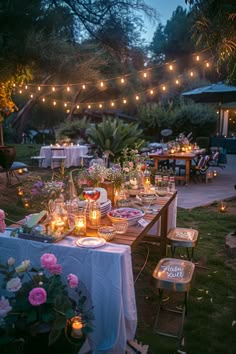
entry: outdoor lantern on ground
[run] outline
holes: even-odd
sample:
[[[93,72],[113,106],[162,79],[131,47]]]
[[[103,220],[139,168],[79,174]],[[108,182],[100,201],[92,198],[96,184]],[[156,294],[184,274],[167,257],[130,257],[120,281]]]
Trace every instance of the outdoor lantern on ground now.
[[[219,211],[223,213],[225,213],[227,210],[227,206],[225,202],[223,201],[221,201],[219,205]]]

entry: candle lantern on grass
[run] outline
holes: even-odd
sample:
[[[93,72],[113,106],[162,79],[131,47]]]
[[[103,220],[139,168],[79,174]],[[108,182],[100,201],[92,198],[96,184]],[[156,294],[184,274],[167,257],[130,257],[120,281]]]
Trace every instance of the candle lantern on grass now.
[[[225,202],[223,201],[221,201],[219,205],[219,210],[221,213],[225,213],[227,210],[227,206]]]

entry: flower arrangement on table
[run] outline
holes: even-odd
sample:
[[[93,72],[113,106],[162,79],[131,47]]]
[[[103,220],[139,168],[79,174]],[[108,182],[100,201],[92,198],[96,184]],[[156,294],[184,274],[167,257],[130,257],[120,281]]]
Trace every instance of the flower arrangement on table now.
[[[31,267],[31,260],[25,260],[19,265],[15,267],[15,259],[10,257],[5,265],[0,265],[0,270],[3,280],[4,295],[0,299],[0,350],[9,343],[17,342],[19,340],[23,340],[25,344],[33,337],[40,333],[49,333],[48,340],[49,346],[59,340],[62,333],[68,342],[74,346],[81,346],[85,339],[87,333],[92,331],[93,310],[92,307],[86,309],[87,303],[87,298],[79,289],[80,282],[75,274],[67,274],[67,285],[63,282],[61,265],[57,263],[57,257],[53,254],[44,253],[40,259],[41,268]]]
[[[48,204],[49,200],[53,200],[57,198],[62,195],[65,189],[65,181],[54,181],[52,180],[48,181],[44,181],[39,177],[34,177],[30,176],[24,183],[24,186],[18,187],[17,191],[18,195],[22,202],[25,208],[48,209]]]

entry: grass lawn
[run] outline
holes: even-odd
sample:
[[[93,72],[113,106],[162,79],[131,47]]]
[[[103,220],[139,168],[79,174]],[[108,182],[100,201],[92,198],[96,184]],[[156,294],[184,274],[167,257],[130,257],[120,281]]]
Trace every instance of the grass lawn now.
[[[138,326],[136,336],[139,342],[149,345],[149,354],[171,354],[176,353],[199,354],[232,354],[236,353],[236,266],[236,259],[230,259],[225,248],[225,236],[229,233],[236,230],[236,200],[231,200],[227,213],[220,213],[215,205],[193,209],[191,211],[178,208],[177,226],[182,227],[191,227],[199,230],[199,241],[194,256],[194,261],[196,265],[195,279],[190,293],[188,313],[184,327],[184,340],[180,341],[171,338],[158,335],[153,333],[153,325],[156,314],[158,296],[151,285],[152,273],[160,258],[159,248],[156,244],[142,243],[133,255],[133,266],[138,316]],[[15,187],[5,188],[1,184],[0,191],[0,208],[6,210],[9,219],[18,220],[28,213],[17,201]],[[17,161],[24,161],[30,157],[29,153],[34,149],[22,144],[17,147]],[[147,258],[148,251],[149,255],[145,268],[140,271]],[[39,146],[35,146],[39,151]]]

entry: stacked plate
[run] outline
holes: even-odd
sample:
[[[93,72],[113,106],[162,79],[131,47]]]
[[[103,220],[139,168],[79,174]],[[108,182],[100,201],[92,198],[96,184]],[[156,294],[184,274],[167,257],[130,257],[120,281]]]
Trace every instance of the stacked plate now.
[[[103,217],[106,216],[107,213],[111,210],[112,206],[111,201],[108,199],[106,202],[102,203],[100,203],[101,212],[101,216]],[[89,210],[87,210],[87,215],[89,212]]]

